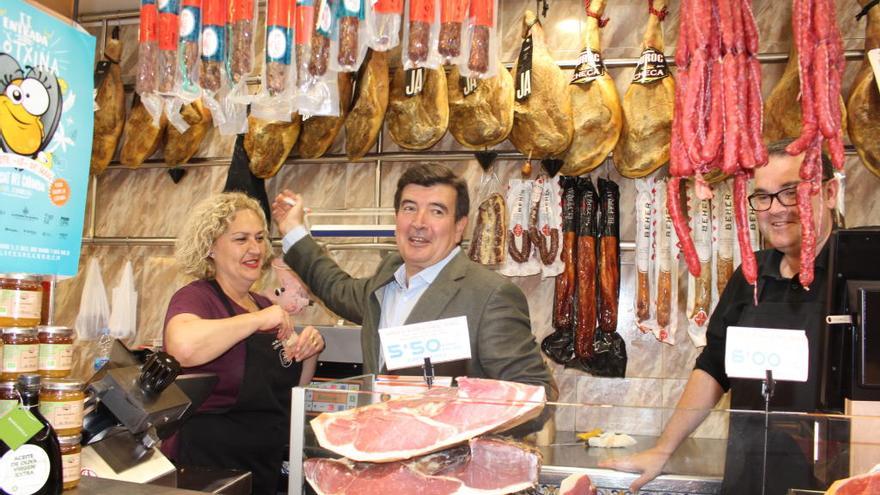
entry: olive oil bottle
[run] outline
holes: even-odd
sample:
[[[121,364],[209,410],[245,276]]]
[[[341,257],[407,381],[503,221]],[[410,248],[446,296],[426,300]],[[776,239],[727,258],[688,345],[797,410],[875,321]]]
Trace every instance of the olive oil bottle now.
[[[63,485],[61,452],[57,436],[50,424],[38,410],[40,383],[40,376],[36,374],[25,374],[18,377],[16,388],[21,398],[20,410],[14,409],[0,419],[0,432],[11,435],[8,440],[19,434],[27,435],[36,430],[25,442],[14,449],[4,440],[0,440],[0,495],[56,495],[61,493]]]

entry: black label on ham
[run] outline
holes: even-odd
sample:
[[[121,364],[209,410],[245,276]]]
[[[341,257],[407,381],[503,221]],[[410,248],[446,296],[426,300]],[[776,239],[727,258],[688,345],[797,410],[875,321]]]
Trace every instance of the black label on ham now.
[[[405,96],[410,97],[419,95],[423,92],[425,77],[425,70],[422,66],[418,68],[405,70]]]
[[[579,56],[577,65],[575,68],[571,82],[571,84],[585,84],[591,82],[606,73],[606,69],[600,53],[597,51],[593,51],[590,47],[586,47]]]
[[[648,47],[642,53],[633,76],[632,83],[643,84],[648,84],[665,78],[670,75],[669,69],[664,55],[661,51]]]
[[[532,65],[533,45],[532,36],[528,35],[522,42],[517,64],[517,70],[515,76],[515,97],[516,101],[521,102],[527,100],[531,93],[531,73]]]
[[[113,62],[102,60],[97,63],[94,73],[94,86],[96,89],[99,88],[102,82],[105,78],[109,72]]]
[[[467,97],[473,93],[478,89],[479,85],[479,79],[475,78],[459,77],[459,83],[463,96]]]
[[[571,177],[560,177],[560,185],[562,188],[562,222],[563,230],[567,232],[573,232],[577,231],[577,210],[578,206],[577,195],[577,178]]]

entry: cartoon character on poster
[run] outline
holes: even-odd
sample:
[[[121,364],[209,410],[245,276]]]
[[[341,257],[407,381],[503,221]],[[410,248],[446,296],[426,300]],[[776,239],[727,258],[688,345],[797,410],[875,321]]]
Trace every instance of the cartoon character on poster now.
[[[74,275],[77,271],[86,199],[92,139],[94,78],[90,61],[94,59],[95,39],[80,28],[26,2],[8,2],[0,6],[0,228],[4,234],[0,241],[0,272],[20,272],[41,274]]]

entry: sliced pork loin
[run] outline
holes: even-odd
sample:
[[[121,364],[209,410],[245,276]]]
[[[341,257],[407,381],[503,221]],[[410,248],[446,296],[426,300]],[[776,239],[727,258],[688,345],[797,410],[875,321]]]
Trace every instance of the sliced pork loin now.
[[[344,411],[321,414],[310,423],[321,446],[354,461],[369,462],[388,462],[406,459],[444,449],[483,434],[508,430],[538,416],[544,407],[545,389],[539,386],[496,380],[459,377],[457,388],[434,388],[424,395],[398,398],[381,403]]]

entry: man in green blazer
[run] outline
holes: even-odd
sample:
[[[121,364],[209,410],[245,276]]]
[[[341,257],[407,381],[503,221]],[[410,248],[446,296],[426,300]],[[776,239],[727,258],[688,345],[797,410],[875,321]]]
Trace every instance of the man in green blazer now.
[[[362,326],[361,337],[365,373],[385,373],[377,329],[459,316],[467,318],[472,360],[435,364],[437,376],[466,376],[498,379],[544,386],[549,400],[556,400],[558,391],[531,332],[528,303],[521,290],[504,277],[470,260],[459,245],[468,222],[469,198],[466,182],[446,167],[435,163],[410,166],[399,179],[394,200],[398,252],[384,257],[373,277],[352,278],[305,232],[302,197],[286,190],[277,196],[272,206],[273,215],[283,236],[284,259],[329,309],[344,318]],[[422,374],[421,367],[393,371],[398,374]]]

